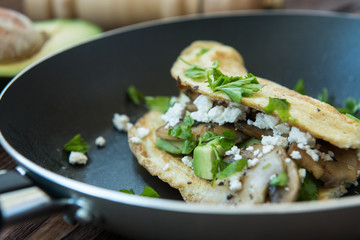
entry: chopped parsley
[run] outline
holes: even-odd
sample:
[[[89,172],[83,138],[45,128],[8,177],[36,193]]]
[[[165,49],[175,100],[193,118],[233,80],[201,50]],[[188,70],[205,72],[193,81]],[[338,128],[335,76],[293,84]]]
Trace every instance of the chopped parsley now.
[[[168,110],[170,106],[170,102],[171,98],[170,97],[162,96],[153,97],[149,96],[145,96],[146,107],[151,110],[158,110],[164,113]]]
[[[179,57],[179,61],[180,60],[186,64],[189,65],[189,69],[188,67],[184,72],[185,76],[195,80],[205,80],[207,76],[207,71],[209,71],[209,69],[203,68],[197,65],[193,64],[190,63],[185,60],[181,57]]]
[[[287,185],[288,183],[288,177],[286,173],[286,171],[282,171],[281,173],[271,179],[270,184],[272,186],[278,186],[283,187]]]
[[[360,119],[348,113],[344,114],[349,117],[359,123],[360,123]]]
[[[245,159],[242,159],[235,161],[226,166],[225,169],[217,173],[215,177],[216,178],[221,180],[222,179],[227,178],[232,175],[239,172],[243,171],[247,165],[247,160]]]
[[[323,102],[330,104],[330,101],[328,92],[327,88],[323,88],[322,92],[319,95],[318,93],[317,99]]]
[[[350,97],[345,100],[345,108],[338,108],[338,110],[340,113],[354,115],[357,113],[360,107],[360,105],[358,101],[354,98]]]
[[[261,144],[261,141],[255,138],[251,138],[247,140],[246,140],[239,145],[239,148],[244,148],[252,145]]]
[[[292,121],[296,121],[295,119],[291,117],[289,112],[290,104],[286,99],[282,99],[269,97],[269,101],[268,105],[264,108],[265,112],[265,113],[270,114],[274,112],[276,110],[282,122],[286,122],[289,118]]]
[[[304,79],[300,78],[296,84],[294,88],[295,91],[303,95],[307,94],[306,93],[304,85]]]
[[[169,129],[168,134],[170,136],[177,137],[181,139],[185,140],[182,150],[182,154],[188,154],[192,152],[193,150],[197,145],[197,141],[193,140],[193,136],[191,127],[193,126],[194,122],[194,120],[189,116],[191,115],[187,115],[184,119],[184,122],[181,124]]]
[[[265,170],[271,166],[271,164],[269,163],[262,167],[263,170]]]
[[[198,57],[203,55],[209,51],[211,49],[206,48],[202,48],[197,54],[196,56],[198,56]]]
[[[298,201],[306,201],[317,200],[319,191],[318,189],[317,182],[313,176],[312,177],[311,173],[307,172],[299,192]]]
[[[213,68],[212,72],[213,80],[209,75],[208,78],[209,86],[214,93],[218,91],[222,91],[229,96],[230,99],[237,103],[240,103],[243,96],[245,97],[249,97],[253,95],[253,93],[258,91],[266,85],[262,84],[259,84],[256,77],[250,73],[243,77],[241,76],[228,76],[224,74],[217,68]]]
[[[80,134],[78,134],[72,138],[69,142],[64,145],[64,149],[69,152],[74,151],[80,152],[85,154],[89,149],[89,147],[86,141],[82,138]]]
[[[159,195],[154,189],[150,187],[145,185],[143,192],[138,196],[141,196],[154,198],[158,198],[159,196]],[[129,194],[134,195],[136,194],[134,192],[133,189],[128,189],[130,190],[125,189],[122,189],[118,191],[121,192]]]
[[[134,88],[136,87],[132,85],[127,89],[127,93],[128,97],[132,100],[133,104],[134,102],[137,106],[138,105],[143,101],[144,101],[145,98],[142,92],[141,93],[138,89]]]
[[[223,149],[227,150],[234,146],[235,144],[234,137],[235,139],[235,134],[233,131],[226,129],[223,133],[223,135],[217,135],[214,133],[210,131],[207,131],[203,136],[199,138],[199,144],[197,145],[201,146],[206,144],[213,140],[218,139],[219,143],[219,144]]]

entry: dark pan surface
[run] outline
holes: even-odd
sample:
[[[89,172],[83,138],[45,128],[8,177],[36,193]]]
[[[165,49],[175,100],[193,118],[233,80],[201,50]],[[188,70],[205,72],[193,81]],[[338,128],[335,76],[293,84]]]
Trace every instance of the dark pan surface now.
[[[120,30],[57,55],[35,66],[17,78],[5,92],[0,103],[0,129],[7,142],[23,155],[37,164],[61,175],[100,187],[115,190],[132,188],[137,193],[141,193],[145,184],[151,186],[165,198],[180,199],[178,192],[156,178],[149,175],[143,168],[138,165],[128,147],[126,133],[119,133],[112,125],[112,117],[114,113],[124,113],[130,116],[132,123],[145,112],[144,108],[135,106],[126,98],[126,89],[133,84],[146,95],[177,95],[177,88],[169,73],[171,66],[182,49],[196,39],[215,40],[233,46],[243,55],[246,66],[251,73],[280,83],[292,89],[299,78],[303,78],[309,95],[316,96],[326,86],[334,102],[340,105],[348,95],[360,99],[360,81],[359,77],[360,61],[360,19],[335,15],[286,14],[257,13],[253,14],[226,16],[185,20],[146,27]],[[63,145],[77,133],[81,133],[91,146],[88,166],[70,166],[67,162],[67,154],[62,151]],[[108,140],[105,148],[98,149],[93,142],[100,134]]]

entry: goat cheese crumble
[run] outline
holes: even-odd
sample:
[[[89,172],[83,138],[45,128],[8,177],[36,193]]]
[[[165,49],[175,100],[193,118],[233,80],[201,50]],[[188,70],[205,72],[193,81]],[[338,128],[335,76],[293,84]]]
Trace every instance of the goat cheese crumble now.
[[[295,142],[299,144],[308,145],[311,147],[314,147],[316,142],[314,138],[307,132],[306,133],[301,131],[300,130],[300,129],[296,127],[292,127],[290,133],[289,131],[289,136],[288,141],[291,143]]]
[[[301,159],[301,155],[299,151],[294,151],[289,155],[294,159]]]
[[[141,139],[149,135],[150,131],[149,129],[141,127],[139,127],[136,132],[138,138],[139,137]]]
[[[96,138],[95,141],[96,146],[100,147],[104,147],[106,142],[105,138],[101,136],[100,136]]]
[[[167,123],[167,127],[172,127],[179,123],[181,119],[186,106],[184,103],[176,103],[171,107],[170,107],[166,113],[161,116],[161,119],[165,121]]]
[[[188,156],[184,156],[181,160],[186,166],[187,164],[187,166],[192,168],[193,167],[192,162],[193,164],[193,158]]]
[[[121,114],[115,113],[112,120],[113,124],[116,129],[120,131],[124,131],[127,132],[132,126],[131,122],[130,124],[130,119],[127,115],[123,114]]]
[[[87,163],[88,159],[88,158],[84,153],[75,151],[71,151],[69,157],[69,163],[73,165],[77,164],[81,164],[85,165]]]

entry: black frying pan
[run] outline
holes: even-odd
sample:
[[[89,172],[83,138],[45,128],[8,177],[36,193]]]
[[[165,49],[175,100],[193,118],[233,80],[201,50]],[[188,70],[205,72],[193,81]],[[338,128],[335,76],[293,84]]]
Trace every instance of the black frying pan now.
[[[247,69],[255,75],[270,79],[292,88],[300,77],[304,79],[308,95],[316,96],[326,86],[334,103],[341,105],[346,97],[352,96],[360,100],[360,19],[352,16],[322,13],[275,12],[258,12],[241,14],[208,16],[197,18],[184,18],[176,20],[142,24],[123,28],[107,33],[97,39],[58,54],[34,66],[16,77],[1,95],[0,108],[0,143],[16,160],[29,177],[55,199],[45,203],[46,207],[60,206],[69,210],[68,216],[84,222],[97,222],[109,230],[124,235],[139,238],[210,238],[241,237],[245,239],[269,237],[299,239],[316,237],[329,238],[360,236],[357,220],[360,213],[360,197],[354,196],[335,201],[303,203],[273,206],[240,206],[237,210],[223,207],[195,206],[183,203],[178,192],[156,178],[151,176],[138,164],[129,149],[126,134],[116,131],[111,122],[114,112],[128,114],[133,122],[147,110],[134,105],[126,98],[126,90],[129,85],[134,85],[147,95],[176,95],[177,91],[174,80],[170,78],[169,70],[181,50],[195,40],[215,40],[234,47],[243,55]],[[86,166],[70,166],[62,146],[78,132],[90,143],[89,162]],[[145,184],[159,192],[161,199],[152,199],[119,193],[119,189],[131,189],[140,194]],[[106,148],[98,149],[93,142],[100,134],[107,139]],[[3,223],[15,221],[18,216],[9,219],[5,213]],[[45,209],[39,204],[36,209]]]

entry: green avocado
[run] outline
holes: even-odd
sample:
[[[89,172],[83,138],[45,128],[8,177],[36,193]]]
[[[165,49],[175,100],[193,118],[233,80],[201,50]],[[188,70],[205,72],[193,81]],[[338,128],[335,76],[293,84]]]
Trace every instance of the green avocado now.
[[[212,146],[213,144],[221,157],[224,154],[226,150],[222,148],[219,144],[218,140],[217,139],[213,141],[212,141],[205,145],[196,147],[193,152],[193,168],[195,175],[199,177],[204,179],[211,180],[213,179],[214,175],[211,171],[213,167],[213,163],[216,158],[216,154]]]
[[[13,77],[26,67],[35,61],[41,58],[57,51],[71,46],[79,43],[101,32],[100,28],[88,22],[81,20],[60,19],[51,20],[38,22],[34,23],[35,27],[38,31],[42,31],[46,32],[49,36],[49,38],[38,52],[31,56],[31,57],[14,62],[8,63],[0,63],[0,80],[2,80],[1,77]]]

